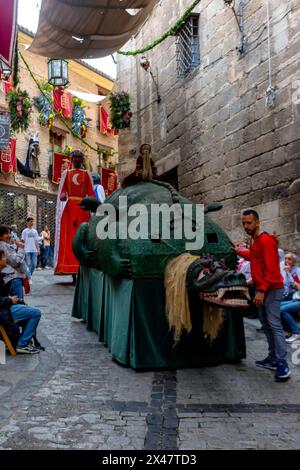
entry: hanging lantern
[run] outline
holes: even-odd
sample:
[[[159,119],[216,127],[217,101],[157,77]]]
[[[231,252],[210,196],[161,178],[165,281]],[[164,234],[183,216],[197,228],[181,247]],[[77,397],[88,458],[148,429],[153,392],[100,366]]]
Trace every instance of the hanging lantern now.
[[[6,65],[6,63],[2,61],[0,61],[0,66],[1,78],[4,80],[8,80],[12,72],[12,71],[8,65]]]
[[[48,62],[48,82],[55,87],[60,86],[65,86],[69,83],[68,80],[68,61],[64,59],[49,59]]]

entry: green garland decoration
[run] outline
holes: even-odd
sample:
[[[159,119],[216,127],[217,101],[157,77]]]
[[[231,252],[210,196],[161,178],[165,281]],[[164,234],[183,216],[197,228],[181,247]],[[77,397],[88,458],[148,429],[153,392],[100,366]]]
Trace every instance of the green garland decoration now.
[[[12,83],[15,88],[17,88],[19,84],[20,80],[19,71],[19,65],[18,46],[18,39],[16,39],[16,42],[14,56],[14,66],[13,70]]]
[[[54,115],[53,112],[53,105],[52,92],[53,88],[51,84],[50,84],[45,80],[40,81],[40,85],[43,90],[43,95],[42,93],[35,99],[35,103],[39,110],[39,124],[44,127],[52,128]]]
[[[84,139],[75,134],[72,128],[63,116],[58,113],[54,112],[54,116],[55,116],[60,119],[60,121],[64,123],[65,126],[75,138],[79,140],[85,145],[92,150],[99,154],[101,153],[101,149],[98,149],[92,146]],[[35,83],[41,93],[48,101],[50,104],[50,100],[45,93],[42,88],[39,82],[34,75],[28,63],[21,52],[19,50],[19,54],[31,77]],[[51,101],[51,106],[52,104],[52,99]]]
[[[159,38],[146,47],[145,48],[133,51],[120,51],[122,50],[117,51],[118,54],[126,56],[133,56],[144,53],[154,48],[168,38],[168,37],[176,35],[177,31],[184,25],[194,8],[202,1],[200,0],[195,0],[187,9],[183,14],[171,28]]]
[[[28,92],[19,88],[15,89],[11,88],[9,91],[9,96],[8,100],[11,117],[11,130],[14,132],[26,131],[30,124],[30,115],[32,111],[32,105],[29,96]]]
[[[72,125],[73,133],[82,138],[85,138],[87,131],[89,122],[86,116],[85,110],[84,109],[85,105],[85,101],[78,97],[74,96],[73,95],[72,100],[73,105],[72,120],[73,124]]]
[[[110,93],[109,97],[110,101],[111,119],[112,128],[119,130],[124,129],[130,127],[130,120],[132,116],[132,113],[130,109],[130,97],[128,93],[124,91],[114,93]]]

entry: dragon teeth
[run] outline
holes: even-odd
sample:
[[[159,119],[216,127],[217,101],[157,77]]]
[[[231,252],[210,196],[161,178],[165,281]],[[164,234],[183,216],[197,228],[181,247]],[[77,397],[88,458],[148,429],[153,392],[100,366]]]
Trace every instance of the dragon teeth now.
[[[224,288],[220,288],[218,291],[218,299],[221,299],[225,294],[226,290]]]

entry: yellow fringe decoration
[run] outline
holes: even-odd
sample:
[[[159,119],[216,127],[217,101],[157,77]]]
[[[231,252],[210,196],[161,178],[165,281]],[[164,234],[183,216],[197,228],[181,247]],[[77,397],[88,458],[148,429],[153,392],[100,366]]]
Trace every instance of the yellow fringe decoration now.
[[[211,342],[215,340],[218,335],[221,326],[222,326],[224,319],[223,313],[224,313],[222,308],[208,304],[204,302],[203,305],[203,330],[204,334],[208,337]]]
[[[194,256],[189,253],[185,253],[171,259],[168,263],[165,274],[166,307],[166,311],[170,329],[174,329],[174,338],[175,344],[179,342],[183,330],[185,330],[189,333],[192,328],[189,305],[188,293],[186,287],[186,277],[188,268],[195,260],[199,259],[199,256]]]
[[[183,330],[190,332],[192,327],[189,304],[188,292],[186,288],[186,277],[189,266],[200,257],[189,254],[188,252],[171,259],[168,263],[165,274],[166,308],[167,317],[170,329],[174,329],[174,340],[176,345],[179,341]],[[208,336],[210,341],[215,340],[222,324],[224,320],[223,309],[203,302],[203,333]]]

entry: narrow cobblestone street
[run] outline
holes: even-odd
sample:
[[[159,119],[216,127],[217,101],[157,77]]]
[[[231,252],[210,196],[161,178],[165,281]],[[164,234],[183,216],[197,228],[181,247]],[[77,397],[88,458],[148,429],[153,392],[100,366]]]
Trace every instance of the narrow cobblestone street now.
[[[112,450],[157,449],[295,449],[300,447],[300,367],[291,364],[292,379],[285,383],[275,383],[272,372],[257,369],[253,360],[265,357],[266,345],[264,335],[256,333],[257,321],[246,320],[247,359],[240,364],[198,369],[189,369],[173,371],[137,372],[113,362],[108,351],[98,340],[96,334],[87,331],[85,325],[71,317],[71,312],[74,287],[67,282],[72,278],[54,278],[52,271],[35,272],[32,294],[28,298],[28,303],[40,308],[43,314],[38,336],[46,351],[34,356],[18,355],[15,359],[7,354],[7,365],[0,365],[0,449],[108,449]],[[294,350],[290,347],[290,357]]]

